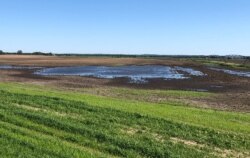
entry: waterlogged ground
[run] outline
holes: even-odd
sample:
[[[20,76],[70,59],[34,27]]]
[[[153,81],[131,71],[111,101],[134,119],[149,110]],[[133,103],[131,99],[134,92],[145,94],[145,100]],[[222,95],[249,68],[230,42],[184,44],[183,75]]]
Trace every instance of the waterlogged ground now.
[[[0,69],[5,70],[31,70],[36,69],[40,69],[43,67],[29,66],[19,66],[5,65],[0,65]]]
[[[246,76],[239,76],[216,70],[212,70],[208,67],[191,63],[185,63],[178,60],[166,60],[115,58],[81,58],[29,56],[1,56],[0,61],[1,65],[18,65],[0,67],[0,157],[61,157],[67,158],[96,157],[179,157],[250,157],[250,114],[250,78]],[[37,75],[33,74],[38,70],[49,70],[45,67],[67,67],[67,73],[76,71],[68,69],[82,65],[94,65],[98,63],[98,67],[90,67],[89,74],[83,77],[71,75],[67,76]],[[122,77],[130,75],[131,81],[146,81],[149,76],[148,83],[144,84],[130,83]],[[149,77],[159,77],[159,74],[170,74],[170,79],[158,79]],[[133,73],[128,73],[131,67],[123,65],[134,65],[141,62],[141,66],[133,66]],[[109,69],[113,66],[121,66],[124,70]],[[142,65],[156,65],[155,70],[151,67],[147,68]],[[236,72],[246,72],[250,70],[246,68]],[[208,90],[208,92],[200,92],[196,90]],[[228,67],[219,67],[224,69],[232,70]],[[83,73],[80,67],[78,73]],[[180,78],[174,80],[172,76]],[[140,74],[139,78],[134,73]],[[242,68],[242,64],[236,66]]]
[[[250,79],[250,71],[246,71],[234,70],[225,69],[219,68],[211,68],[212,70],[219,71],[232,75],[234,75],[244,77],[249,77]]]
[[[68,75],[75,76],[90,76],[100,78],[105,78],[109,79],[125,77],[123,78],[129,78],[131,82],[146,82],[147,79],[153,79],[157,78],[168,79],[186,79],[191,77],[192,76],[205,76],[202,72],[192,69],[193,68],[176,67],[153,65],[137,66],[133,65],[135,66],[117,66],[113,67],[103,66],[92,66],[70,67],[65,67],[49,68],[43,69],[37,72],[35,72],[35,74],[42,75],[63,75],[70,76]]]
[[[198,70],[192,68],[176,66],[172,66],[150,65],[138,66],[134,65],[128,66],[85,66],[63,67],[45,68],[33,66],[18,66],[4,65],[0,65],[0,69],[5,70],[34,70],[34,74],[38,75],[51,76],[79,76],[103,78],[109,79],[118,78],[129,78],[131,83],[146,83],[148,79],[163,79],[167,80],[174,79],[186,79],[191,78],[194,76],[206,76],[206,74]],[[250,72],[248,71],[232,70],[220,68],[210,68],[211,70],[223,72],[232,75],[243,77],[250,77]],[[41,70],[35,70],[39,68]]]

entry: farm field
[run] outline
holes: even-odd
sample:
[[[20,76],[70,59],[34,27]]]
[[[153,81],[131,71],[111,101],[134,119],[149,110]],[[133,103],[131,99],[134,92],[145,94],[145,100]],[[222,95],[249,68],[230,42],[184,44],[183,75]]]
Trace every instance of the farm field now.
[[[93,65],[97,64],[110,66],[125,65],[134,65],[139,63],[143,65],[153,65],[188,66],[206,73],[207,77],[197,77],[181,81],[175,81],[151,80],[146,84],[128,83],[126,79],[103,79],[90,77],[68,76],[41,76],[33,74],[33,70],[0,70],[0,156],[5,157],[136,157],[250,157],[250,99],[250,79],[245,77],[239,77],[216,71],[207,68],[207,63],[216,63],[212,61],[204,62],[188,60],[128,58],[94,58],[54,57],[12,56],[0,56],[0,65],[33,66],[49,67],[62,66]],[[245,67],[244,71],[249,70],[247,66],[230,61],[241,67]],[[227,63],[222,65],[226,67]]]
[[[162,0],[158,1],[132,0],[121,1],[115,0],[76,0],[72,1],[62,0],[34,0],[0,0],[0,17],[1,21],[0,32],[0,158],[250,158],[250,21],[250,0],[228,0],[186,1]]]

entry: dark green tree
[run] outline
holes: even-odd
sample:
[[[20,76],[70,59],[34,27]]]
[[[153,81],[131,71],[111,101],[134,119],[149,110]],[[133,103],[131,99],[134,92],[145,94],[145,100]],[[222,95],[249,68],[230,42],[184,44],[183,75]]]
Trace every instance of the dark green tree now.
[[[18,50],[17,53],[18,54],[22,54],[23,53],[22,50]]]

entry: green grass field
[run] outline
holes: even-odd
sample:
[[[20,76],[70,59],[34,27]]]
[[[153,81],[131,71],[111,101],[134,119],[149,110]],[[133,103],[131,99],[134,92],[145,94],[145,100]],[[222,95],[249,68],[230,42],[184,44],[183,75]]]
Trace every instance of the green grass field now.
[[[230,60],[212,60],[198,59],[194,59],[191,61],[195,61],[201,63],[205,65],[215,67],[213,66],[218,67],[227,68],[231,69],[248,70],[250,69],[250,65],[249,60],[242,60],[242,61],[238,63]]]
[[[41,86],[37,86],[29,84],[11,83],[0,83],[0,153],[1,157],[89,157],[199,157],[245,157],[250,156],[249,152],[250,148],[250,114],[246,113],[229,112],[207,109],[203,109],[188,107],[180,102],[171,102],[157,103],[138,101],[135,99],[131,99],[93,95],[82,92],[63,91]],[[113,92],[128,93],[132,95],[141,95],[146,97],[150,95],[160,95],[194,97],[206,97],[214,94],[202,92],[180,91],[154,91],[140,90],[140,91],[117,88]]]

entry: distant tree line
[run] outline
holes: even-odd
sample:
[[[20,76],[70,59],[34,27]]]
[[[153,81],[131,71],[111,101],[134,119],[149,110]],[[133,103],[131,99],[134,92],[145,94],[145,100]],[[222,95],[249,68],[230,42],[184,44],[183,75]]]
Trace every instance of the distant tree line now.
[[[51,53],[38,52],[34,52],[30,54],[35,55],[40,55],[51,56],[54,55],[50,52]]]
[[[217,55],[207,55],[209,56],[203,55],[159,55],[149,54],[135,55],[117,54],[54,54],[50,52],[48,53],[41,52],[25,53],[21,50],[19,50],[16,52],[5,52],[1,50],[0,51],[0,55],[7,54],[27,55],[35,55],[54,56],[69,56],[88,57],[106,57],[121,58],[125,57],[130,58],[179,58],[200,59],[198,58],[203,59],[245,59],[250,60],[250,56],[232,55],[221,56]]]
[[[18,52],[5,52],[1,50],[0,51],[0,55],[8,54],[17,55],[39,55],[50,56],[54,55],[50,52],[51,53],[37,52],[29,53],[25,53],[21,50],[16,51]]]
[[[125,57],[130,58],[181,58],[200,59],[198,58],[205,59],[203,58],[208,59],[250,59],[250,56],[231,55],[224,56],[214,55],[207,55],[209,56],[203,55],[157,55],[151,54],[135,55],[117,54],[56,54],[56,56],[71,56],[88,57],[108,57],[121,58]]]

